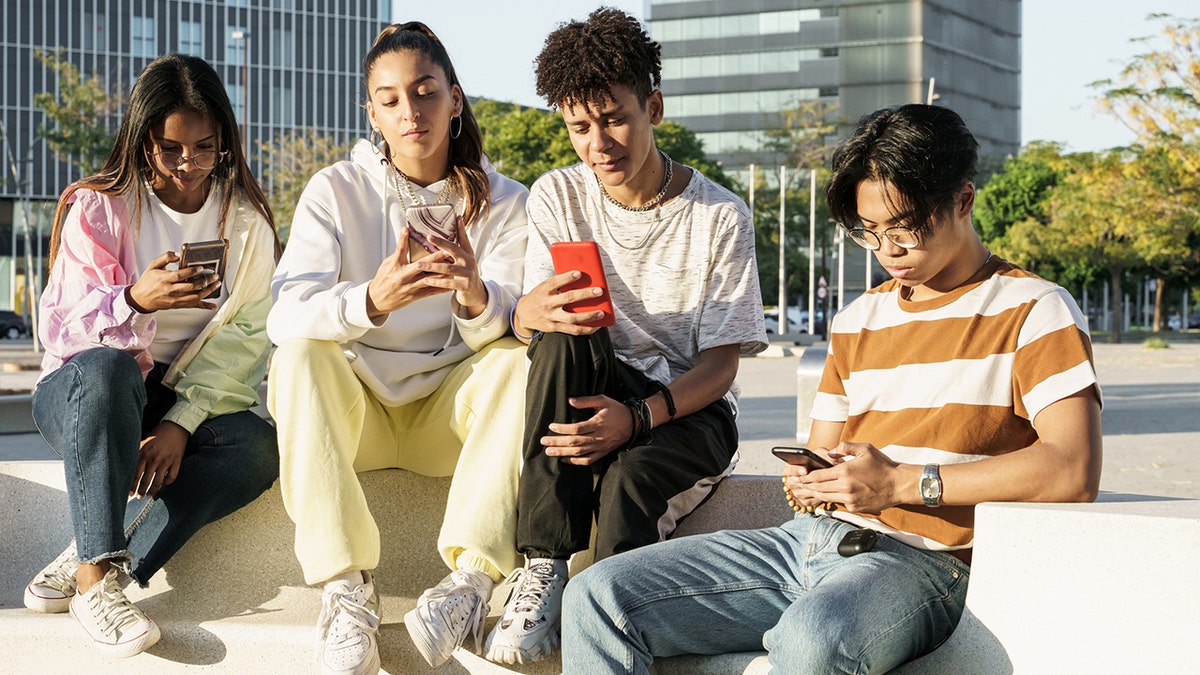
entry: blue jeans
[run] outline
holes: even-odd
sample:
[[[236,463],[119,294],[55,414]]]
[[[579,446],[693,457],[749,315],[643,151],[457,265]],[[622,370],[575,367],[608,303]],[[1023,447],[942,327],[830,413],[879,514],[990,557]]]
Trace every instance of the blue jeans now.
[[[836,552],[838,542],[854,526],[823,516],[800,515],[780,527],[749,531],[730,531],[681,538],[630,551],[599,562],[568,582],[564,599],[562,661],[565,673],[647,673],[654,657],[767,650],[772,670],[785,673],[883,673],[932,650],[950,636],[964,609],[969,566],[949,554],[918,550],[881,535],[873,550],[846,559]]]
[[[144,381],[138,363],[126,352],[101,346],[78,354],[40,382],[33,396],[33,418],[46,442],[63,457],[67,491],[79,560],[89,564],[108,559],[128,563],[131,576],[143,586],[197,530],[249,503],[272,485],[278,474],[278,453],[274,427],[250,411],[209,418],[190,436],[178,475],[172,484],[163,486],[153,500],[128,500],[138,460],[141,441],[176,401],[174,392],[160,384],[166,366],[159,364]],[[135,525],[127,538],[126,527]]]

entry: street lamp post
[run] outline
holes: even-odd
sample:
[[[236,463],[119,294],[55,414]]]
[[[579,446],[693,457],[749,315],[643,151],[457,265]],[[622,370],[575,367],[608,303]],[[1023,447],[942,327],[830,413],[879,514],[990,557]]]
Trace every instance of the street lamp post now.
[[[248,96],[248,62],[249,40],[250,34],[246,31],[240,30],[236,30],[231,32],[231,39],[242,40],[242,89],[243,93],[242,106],[242,139],[244,150],[248,153],[248,130],[247,123],[249,111]]]

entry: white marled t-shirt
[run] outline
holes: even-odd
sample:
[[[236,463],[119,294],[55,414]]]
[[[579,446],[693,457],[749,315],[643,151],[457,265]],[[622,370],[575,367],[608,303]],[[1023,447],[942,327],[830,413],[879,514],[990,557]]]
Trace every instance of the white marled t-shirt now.
[[[547,173],[533,184],[527,206],[530,228],[526,260],[525,292],[554,274],[548,245],[561,241],[595,241],[599,246],[616,315],[616,325],[609,328],[616,354],[622,361],[656,380],[667,384],[695,366],[702,350],[736,343],[742,355],[756,354],[767,347],[754,246],[754,234],[747,206],[737,196],[694,170],[684,192],[658,209],[634,213],[605,202],[593,172],[582,163]],[[736,401],[736,383],[730,393]]]

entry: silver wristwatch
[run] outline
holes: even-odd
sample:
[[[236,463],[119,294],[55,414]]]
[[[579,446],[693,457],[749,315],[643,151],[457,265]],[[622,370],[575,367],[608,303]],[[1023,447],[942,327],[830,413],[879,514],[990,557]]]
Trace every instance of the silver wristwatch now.
[[[919,487],[920,493],[925,505],[929,507],[936,507],[940,506],[940,501],[943,491],[943,485],[940,476],[938,464],[926,464],[924,468],[922,476],[920,480]]]

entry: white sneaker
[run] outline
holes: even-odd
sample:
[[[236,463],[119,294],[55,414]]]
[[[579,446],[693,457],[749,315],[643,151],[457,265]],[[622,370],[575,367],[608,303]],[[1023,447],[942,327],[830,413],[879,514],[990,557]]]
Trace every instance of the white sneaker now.
[[[77,593],[75,575],[78,565],[75,542],[73,540],[68,547],[52,562],[39,572],[27,586],[24,593],[24,605],[31,610],[44,613],[60,613],[68,611],[71,600]]]
[[[340,675],[373,675],[379,672],[381,665],[378,647],[377,634],[380,623],[380,605],[371,573],[362,571],[364,581],[358,584],[343,580],[331,581],[325,585],[322,598],[322,609],[318,622],[317,657],[319,672]]]
[[[476,652],[480,650],[483,624],[488,612],[488,604],[494,584],[490,577],[477,570],[459,569],[452,572],[436,586],[425,591],[418,600],[417,607],[405,615],[404,623],[415,646],[430,665],[436,667],[447,661],[455,649],[461,645],[468,633],[474,635]]]
[[[160,631],[156,624],[144,615],[141,610],[126,598],[118,582],[116,568],[109,570],[103,579],[84,592],[76,594],[69,602],[70,612],[96,647],[107,655],[117,657],[128,657],[139,653],[154,645],[160,639]]]
[[[526,567],[517,570],[508,578],[515,583],[503,614],[486,641],[486,658],[493,662],[509,664],[524,664],[531,663],[551,654],[558,645],[563,592],[568,578],[567,562],[563,560],[533,559],[528,561]]]

